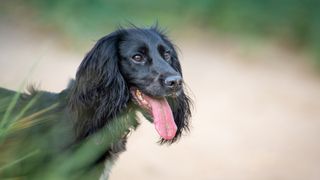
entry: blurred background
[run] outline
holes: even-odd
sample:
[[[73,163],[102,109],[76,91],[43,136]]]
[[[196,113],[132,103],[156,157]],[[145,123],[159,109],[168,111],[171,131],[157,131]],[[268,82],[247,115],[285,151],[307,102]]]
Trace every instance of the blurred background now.
[[[180,142],[171,146],[161,146],[157,145],[158,136],[152,125],[141,118],[142,125],[130,137],[127,150],[120,158],[112,171],[111,179],[124,179],[213,180],[320,180],[320,8],[320,1],[316,0],[197,0],[166,0],[158,1],[136,0],[94,0],[90,1],[72,0],[58,0],[54,1],[44,0],[14,0],[1,2],[0,11],[0,86],[16,90],[26,78],[29,83],[38,85],[40,89],[57,92],[66,87],[69,79],[74,77],[77,68],[85,54],[95,43],[100,38],[121,26],[126,26],[132,23],[140,27],[147,27],[158,22],[160,26],[167,30],[169,36],[179,48],[186,83],[194,100],[194,106],[191,133],[182,138]]]

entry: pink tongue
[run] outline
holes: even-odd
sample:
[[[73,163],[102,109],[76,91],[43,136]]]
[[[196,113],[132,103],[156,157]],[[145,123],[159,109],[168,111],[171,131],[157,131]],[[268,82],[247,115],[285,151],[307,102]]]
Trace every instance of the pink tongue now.
[[[167,140],[173,139],[176,133],[177,129],[177,127],[174,121],[173,115],[170,107],[166,99],[165,98],[161,99],[155,99],[148,97],[146,98],[148,99],[150,106],[151,104],[152,111],[155,127],[157,131],[161,137]]]

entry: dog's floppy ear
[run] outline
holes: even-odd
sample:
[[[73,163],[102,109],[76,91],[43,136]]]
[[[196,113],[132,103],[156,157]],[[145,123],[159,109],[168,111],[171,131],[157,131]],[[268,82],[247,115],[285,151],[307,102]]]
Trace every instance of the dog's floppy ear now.
[[[185,131],[189,131],[189,121],[191,117],[191,113],[192,101],[185,92],[185,87],[183,87],[183,89],[181,93],[176,97],[170,98],[168,98],[168,101],[172,110],[175,122],[177,126],[177,131],[175,136],[172,140],[166,141],[168,140],[164,140],[160,141],[163,143],[165,142],[169,143],[172,143],[178,140],[181,136],[184,130]],[[181,65],[180,64],[177,56],[176,53],[174,58],[175,58],[172,63],[173,68],[179,72],[182,75]],[[185,85],[184,83],[183,86]]]
[[[176,125],[177,125],[177,131],[175,136],[171,141],[170,139],[169,143],[172,143],[178,140],[181,136],[184,130],[185,131],[189,131],[189,121],[191,117],[191,113],[192,101],[190,97],[186,94],[185,84],[183,82],[183,88],[181,93],[176,97],[169,100],[169,103],[171,107]],[[179,61],[178,56],[173,44],[167,39],[164,40],[170,45],[173,50],[172,58],[173,58],[171,66],[177,71],[180,73],[181,77],[183,77],[182,69]]]
[[[119,58],[118,51],[118,44],[120,36],[120,30],[100,39],[86,56],[80,65],[77,72],[75,82],[71,89],[69,104],[70,110],[75,119],[75,126],[77,139],[80,140],[86,137],[100,129],[111,120],[125,107],[129,99],[129,91],[125,81],[119,70],[118,65]]]
[[[176,134],[174,138],[170,140],[161,139],[160,143],[162,144],[165,143],[169,143],[170,144],[175,142],[180,138],[184,131],[189,131],[189,121],[191,117],[191,110],[192,102],[190,98],[186,95],[184,91],[178,96],[173,98],[171,97],[167,98],[173,114],[175,123],[177,126],[177,130]]]
[[[181,93],[176,97],[172,98],[172,97],[167,98],[173,113],[174,119],[177,126],[177,130],[176,134],[174,138],[170,140],[166,140],[162,139],[159,143],[168,143],[170,144],[177,141],[181,136],[184,131],[189,131],[189,121],[191,116],[191,112],[192,102],[191,98],[186,95],[185,91],[185,87],[183,87],[183,89]],[[162,38],[165,41],[166,45],[167,43],[173,51],[172,54],[172,61],[171,65],[183,78],[182,70],[175,47],[167,37],[159,30],[155,27],[156,29],[152,28],[158,33],[159,33]]]

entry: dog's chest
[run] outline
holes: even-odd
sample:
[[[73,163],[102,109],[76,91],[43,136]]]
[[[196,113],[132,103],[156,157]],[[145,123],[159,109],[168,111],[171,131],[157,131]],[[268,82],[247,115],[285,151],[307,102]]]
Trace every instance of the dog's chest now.
[[[110,173],[113,166],[115,162],[118,158],[120,154],[126,150],[126,145],[127,139],[128,138],[124,137],[116,143],[112,144],[105,154],[104,169],[99,179],[100,180],[108,180],[109,176]]]

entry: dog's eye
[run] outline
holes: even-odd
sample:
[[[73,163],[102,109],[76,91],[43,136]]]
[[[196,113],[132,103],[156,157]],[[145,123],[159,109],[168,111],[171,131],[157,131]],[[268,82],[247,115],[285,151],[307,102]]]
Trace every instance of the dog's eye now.
[[[165,52],[163,56],[164,56],[164,59],[168,61],[169,60],[171,59],[171,56],[169,52]]]
[[[132,58],[134,61],[139,62],[143,61],[143,56],[138,54],[134,55]]]

